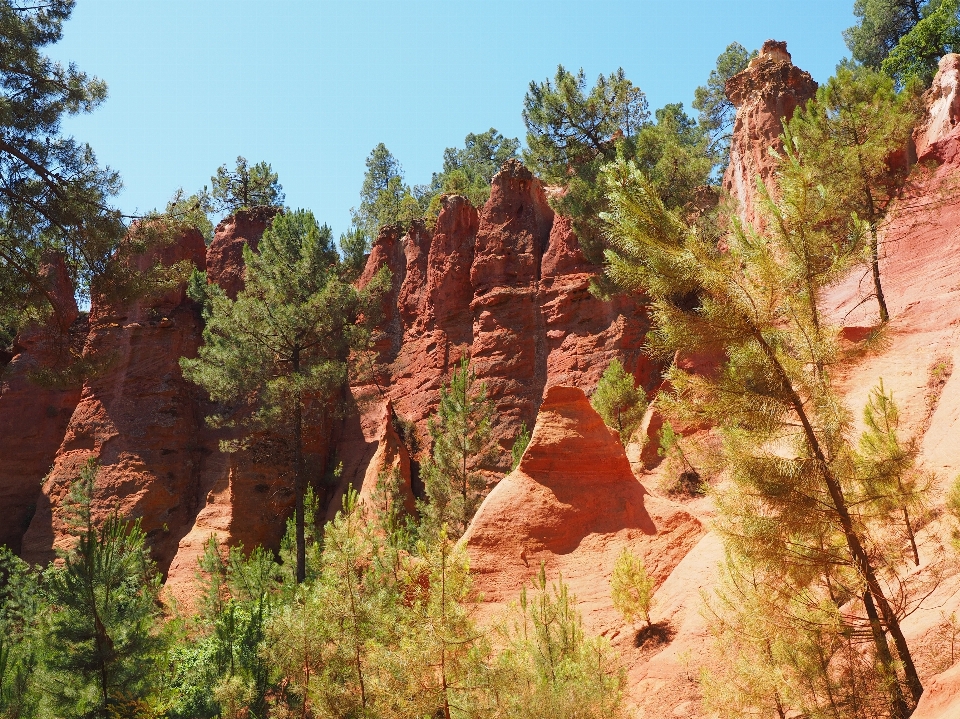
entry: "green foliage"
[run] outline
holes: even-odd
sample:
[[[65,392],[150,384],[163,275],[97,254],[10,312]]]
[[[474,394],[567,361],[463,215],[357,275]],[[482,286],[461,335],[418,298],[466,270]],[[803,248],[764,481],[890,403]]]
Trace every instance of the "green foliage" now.
[[[926,7],[928,11],[900,40],[881,64],[882,71],[896,80],[898,86],[902,88],[909,86],[911,82],[917,82],[925,87],[930,84],[937,71],[939,59],[946,54],[960,49],[960,2],[956,0],[941,0],[937,2],[929,2]]]
[[[634,376],[624,369],[619,359],[613,359],[603,373],[591,398],[591,404],[607,425],[618,432],[623,445],[626,446],[633,434],[640,425],[647,408],[646,396],[642,388],[636,388]]]
[[[214,209],[209,195],[205,189],[200,192],[187,196],[181,187],[168,202],[163,215],[177,223],[181,223],[199,230],[204,237],[205,243],[209,246],[213,239],[214,227],[209,215]]]
[[[0,717],[9,718],[34,716],[37,709],[40,697],[36,681],[36,673],[42,658],[39,652],[40,622],[45,605],[40,592],[38,572],[17,557],[7,547],[0,547]]]
[[[436,413],[429,421],[429,431],[433,444],[430,456],[422,463],[421,471],[428,500],[419,506],[424,525],[431,534],[438,534],[441,527],[447,525],[450,537],[459,538],[465,531],[486,493],[486,480],[480,469],[491,466],[498,460],[497,447],[491,437],[491,424],[496,405],[487,397],[486,384],[476,382],[475,375],[465,357],[451,374],[450,384],[440,389],[440,403]]]
[[[627,79],[621,69],[607,76],[601,75],[589,92],[583,70],[575,75],[560,66],[553,81],[532,82],[525,97],[523,115],[527,130],[527,148],[523,160],[546,182],[563,188],[564,192],[554,195],[550,200],[556,210],[571,219],[582,249],[590,261],[601,262],[605,229],[599,215],[608,205],[598,178],[602,167],[619,157],[633,160],[642,168],[669,207],[681,208],[693,199],[694,190],[707,182],[715,163],[711,150],[708,132],[689,118],[678,103],[659,109],[652,124],[644,93]]]
[[[655,111],[656,123],[642,128],[637,135],[633,150],[633,158],[644,171],[666,206],[670,208],[682,208],[693,199],[695,190],[707,184],[717,159],[710,146],[710,136],[701,125],[696,123],[684,112],[682,104],[675,102]]]
[[[624,548],[616,561],[611,578],[611,597],[614,606],[628,623],[632,623],[637,619],[642,619],[649,628],[651,624],[650,613],[655,582],[649,575],[642,560],[631,552],[628,548]]]
[[[104,82],[78,70],[73,63],[64,66],[43,54],[45,48],[61,40],[63,26],[73,11],[73,0],[27,3],[4,0],[0,4],[0,36],[4,37],[0,54],[0,176],[0,326],[22,326],[27,320],[58,310],[50,301],[50,288],[41,276],[41,267],[51,251],[63,256],[71,279],[81,296],[89,293],[91,282],[118,283],[121,278],[112,278],[109,260],[119,246],[126,230],[120,212],[107,203],[121,189],[118,173],[99,166],[91,147],[61,134],[61,121],[65,117],[91,112],[103,102],[108,92]]]
[[[474,207],[481,208],[489,197],[492,178],[507,160],[517,157],[520,144],[516,138],[506,138],[493,127],[485,132],[477,134],[471,133],[466,136],[463,148],[445,148],[443,155],[443,170],[439,173],[434,173],[430,185],[415,190],[421,193],[420,204],[427,207],[426,216],[434,219],[440,212],[440,197],[444,194],[458,194],[466,197]]]
[[[647,339],[656,355],[669,359],[678,351],[720,353],[726,362],[715,374],[690,374],[674,366],[665,375],[674,392],[662,397],[665,411],[684,420],[716,426],[722,440],[722,461],[730,481],[716,494],[717,524],[729,555],[760,583],[760,595],[797,611],[779,617],[802,645],[806,616],[815,615],[825,603],[846,607],[828,638],[839,642],[852,632],[864,640],[856,649],[871,656],[869,667],[889,711],[903,717],[923,692],[910,650],[902,632],[896,603],[910,581],[892,571],[902,559],[884,540],[888,517],[880,498],[871,495],[858,471],[847,409],[835,395],[830,372],[837,359],[836,329],[827,326],[819,305],[824,289],[841,277],[855,259],[852,245],[839,244],[830,227],[831,197],[819,187],[788,142],[776,203],[766,195],[762,208],[767,218],[763,230],[743,226],[733,219],[723,252],[666,208],[640,170],[630,162],[617,162],[604,171],[612,210],[607,215],[613,249],[607,252],[608,272],[615,282],[648,295],[654,327]],[[897,656],[891,656],[888,633]]]
[[[575,75],[560,65],[553,81],[531,82],[524,100],[523,118],[527,129],[527,147],[522,158],[545,182],[565,188],[563,196],[554,201],[555,209],[571,218],[581,244],[590,259],[597,259],[602,249],[602,226],[596,218],[597,212],[603,208],[603,195],[596,181],[602,165],[616,158],[618,141],[633,138],[650,120],[645,94],[627,79],[621,68],[607,76],[600,75],[595,85],[588,90],[585,75],[582,69]]]
[[[560,719],[626,717],[623,697],[626,681],[625,672],[604,638],[584,636],[581,618],[575,607],[575,599],[561,577],[554,583],[548,583],[543,565],[533,583],[532,597],[524,587],[518,603],[513,606],[511,616],[498,628],[496,642],[503,647],[494,664],[495,682],[503,682],[502,691],[493,692],[494,716],[530,719],[547,716]]]
[[[389,270],[384,269],[361,291],[347,281],[328,226],[318,226],[311,212],[300,210],[277,215],[259,242],[259,255],[244,245],[245,285],[234,302],[215,284],[202,288],[205,311],[204,343],[195,359],[181,358],[184,377],[206,388],[212,399],[226,407],[227,411],[209,418],[216,425],[231,425],[240,422],[249,427],[266,428],[286,438],[292,451],[292,472],[296,502],[298,577],[303,582],[305,570],[304,494],[308,481],[303,461],[303,421],[312,420],[329,432],[329,408],[347,381],[351,362],[368,350],[371,328],[377,319],[380,296],[389,283]]]
[[[659,433],[659,446],[657,450],[659,456],[664,459],[662,474],[665,479],[664,485],[660,488],[670,496],[691,497],[705,494],[705,487],[698,471],[690,461],[683,449],[682,436],[676,432],[669,421],[665,421]]]
[[[371,152],[366,161],[366,170],[361,189],[361,201],[358,209],[351,209],[353,232],[361,232],[369,240],[376,238],[381,227],[396,224],[407,225],[412,221],[423,216],[424,210],[408,185],[404,184],[403,171],[401,165],[383,143],[379,143]]]
[[[706,85],[697,87],[694,92],[692,107],[699,112],[699,126],[710,139],[710,154],[716,158],[714,173],[723,171],[729,159],[729,145],[736,113],[736,109],[725,93],[726,82],[735,75],[745,70],[750,60],[757,56],[757,51],[749,52],[739,43],[735,42],[730,44],[718,58],[714,69],[710,72]]]
[[[45,600],[54,608],[44,632],[44,668],[51,680],[44,700],[58,717],[105,717],[118,707],[147,701],[155,696],[159,660],[163,647],[158,629],[160,577],[149,557],[139,522],[127,523],[114,511],[99,528],[93,524],[90,509],[97,466],[91,461],[84,468],[79,479],[71,489],[68,524],[77,536],[77,546],[65,553],[63,568],[49,567],[44,583]]]
[[[531,434],[525,422],[523,422],[511,450],[511,471],[518,467],[524,452],[529,444],[531,438]]]
[[[872,499],[871,506],[877,514],[877,521],[887,524],[892,531],[893,541],[902,546],[904,539],[909,542],[913,562],[919,566],[920,557],[911,517],[922,516],[926,511],[925,500],[929,493],[932,477],[917,468],[919,450],[916,438],[903,441],[899,436],[899,413],[891,393],[886,393],[882,381],[871,391],[863,415],[865,428],[859,440],[859,451],[856,456],[860,488],[865,497]]]
[[[941,12],[941,19],[933,21],[935,25],[944,22],[941,10],[946,4],[946,12],[956,11],[956,7],[942,0],[855,0],[853,12],[859,20],[856,25],[844,31],[844,38],[854,60],[874,69],[879,69],[888,56],[895,52],[903,39],[922,23]],[[926,37],[927,43],[915,47],[919,52],[915,59],[929,65],[931,50],[935,52],[937,37],[930,35],[930,27],[918,34]],[[914,43],[909,42],[901,47],[901,53]],[[934,70],[939,56],[932,58]],[[916,35],[914,41],[920,38]]]
[[[342,233],[339,239],[339,246],[345,272],[344,278],[349,281],[354,281],[359,278],[365,268],[368,255],[371,249],[371,240],[362,228],[351,227],[346,233]]]
[[[909,170],[908,166],[892,167],[888,164],[891,155],[906,147],[920,114],[916,96],[911,92],[897,94],[890,79],[882,74],[861,66],[839,66],[836,75],[818,89],[816,99],[794,115],[785,132],[784,139],[792,145],[801,162],[785,164],[782,172],[807,175],[818,194],[818,210],[823,228],[829,230],[837,243],[844,244],[851,238],[857,242],[873,272],[874,288],[882,322],[888,319],[880,276],[877,232],[893,201],[902,194]]]
[[[242,209],[247,209],[257,206],[283,206],[284,194],[277,175],[268,163],[262,161],[250,167],[244,157],[238,155],[234,170],[229,170],[226,164],[220,166],[215,175],[211,177],[211,185],[210,200],[214,211],[232,213]]]

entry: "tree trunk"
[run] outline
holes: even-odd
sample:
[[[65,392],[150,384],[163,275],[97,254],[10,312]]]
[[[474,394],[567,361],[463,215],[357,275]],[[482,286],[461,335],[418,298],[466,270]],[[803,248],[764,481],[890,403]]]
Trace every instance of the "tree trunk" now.
[[[920,565],[919,554],[914,532],[910,520],[907,508],[903,507],[902,511],[914,559],[916,567]]]
[[[298,392],[295,398],[294,427],[294,477],[295,511],[296,555],[296,580],[298,584],[305,582],[305,519],[304,496],[304,478],[302,436],[302,403]],[[293,360],[293,373],[299,373],[299,353],[294,351]]]
[[[805,436],[820,468],[842,529],[855,567],[865,579],[869,592],[877,602],[883,622],[893,637],[905,674],[906,681],[915,704],[923,693],[923,687],[898,620],[887,600],[874,570],[855,530],[843,494],[840,484],[834,475],[800,399],[775,353],[758,329],[754,327],[754,336],[776,373],[802,425]]]
[[[866,590],[861,597],[870,623],[871,629],[881,666],[886,674],[884,678],[891,686],[893,690],[893,696],[891,700],[891,715],[893,719],[905,719],[910,715],[907,707],[887,643],[886,634],[883,630],[870,590]]]
[[[879,266],[879,253],[878,242],[875,229],[871,225],[870,232],[871,268],[875,292],[879,308],[880,319],[883,324],[889,321],[889,315],[882,287]]]

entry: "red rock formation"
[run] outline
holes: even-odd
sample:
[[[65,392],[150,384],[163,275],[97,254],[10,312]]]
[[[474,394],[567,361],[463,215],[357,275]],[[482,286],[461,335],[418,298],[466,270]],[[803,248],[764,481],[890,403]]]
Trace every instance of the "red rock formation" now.
[[[85,332],[86,318],[80,320],[72,286],[62,257],[56,255],[50,257],[40,270],[48,287],[54,311],[45,325],[26,327],[15,339],[12,358],[5,370],[0,367],[0,504],[3,508],[3,520],[0,524],[0,542],[19,554],[22,537],[32,517],[40,492],[41,483],[51,466],[67,425],[80,397],[80,385],[63,387],[37,385],[30,375],[38,370],[64,368],[70,361],[70,343]]]
[[[522,420],[532,423],[547,382],[547,354],[545,324],[538,298],[542,259],[548,245],[554,214],[547,203],[541,183],[518,161],[508,161],[493,180],[490,198],[481,214],[471,274],[474,296],[471,306],[474,317],[471,360],[478,377],[486,383],[489,396],[498,404],[498,423],[505,440],[512,440]]]
[[[413,514],[416,508],[411,483],[411,469],[409,452],[394,428],[395,415],[390,400],[384,404],[381,422],[381,428],[378,447],[367,468],[358,498],[361,503],[369,503],[374,496],[381,476],[396,471],[399,475],[399,497],[408,513]]]
[[[522,421],[532,424],[545,388],[557,384],[570,384],[591,390],[611,359],[618,356],[648,390],[659,384],[660,367],[645,357],[641,350],[649,323],[643,309],[633,297],[623,296],[604,302],[589,293],[590,278],[600,270],[585,261],[568,220],[553,216],[540,182],[518,162],[510,162],[494,177],[490,198],[479,215],[464,197],[446,196],[432,236],[419,224],[401,238],[395,228],[385,228],[376,242],[359,283],[368,283],[381,266],[391,267],[394,291],[386,300],[384,324],[376,342],[383,364],[375,386],[353,388],[359,407],[348,413],[338,441],[338,460],[343,462],[340,493],[335,494],[328,513],[339,509],[340,495],[349,482],[359,487],[375,448],[380,425],[362,398],[371,396],[390,397],[398,414],[418,427],[422,448],[426,443],[426,421],[437,405],[439,389],[460,357],[467,356],[498,406],[494,432],[504,449],[510,447]]]
[[[95,518],[102,519],[117,507],[126,517],[140,517],[161,569],[165,570],[175,552],[179,538],[189,529],[196,513],[196,474],[203,451],[198,442],[200,423],[195,389],[180,377],[179,357],[193,354],[200,340],[200,322],[192,303],[185,299],[182,286],[162,296],[119,307],[96,297],[91,308],[91,327],[82,353],[98,370],[85,382],[80,400],[73,412],[23,543],[22,556],[35,563],[52,559],[55,547],[67,546],[70,542],[58,508],[86,459],[96,457],[100,464],[93,506]],[[144,268],[159,260],[167,266],[186,259],[203,269],[206,249],[201,234],[191,230],[160,251],[131,261]]]
[[[487,496],[461,542],[468,552],[477,587],[486,602],[502,603],[512,598],[544,563],[551,577],[560,571],[580,600],[613,617],[609,596],[609,575],[618,553],[627,546],[643,557],[647,568],[660,584],[702,535],[701,523],[672,503],[653,497],[634,476],[616,432],[606,427],[581,389],[554,385],[546,392],[529,444],[517,469],[500,482]]]
[[[216,227],[214,238],[207,252],[206,261],[208,281],[220,285],[232,299],[242,289],[244,276],[243,246],[248,243],[255,251],[260,238],[275,216],[283,210],[275,207],[259,206],[246,210],[241,210],[221,221]]]
[[[776,160],[770,155],[769,148],[782,149],[779,138],[783,130],[782,121],[791,118],[795,109],[814,97],[818,85],[809,74],[793,65],[785,43],[768,40],[746,70],[732,77],[726,84],[726,96],[737,108],[736,119],[730,146],[730,162],[723,178],[723,188],[738,204],[738,213],[743,221],[753,223],[757,222],[757,176],[770,187],[775,174]]]
[[[935,676],[925,682],[924,692],[918,705],[911,715],[912,719],[955,719],[960,716],[960,663],[945,672]]]

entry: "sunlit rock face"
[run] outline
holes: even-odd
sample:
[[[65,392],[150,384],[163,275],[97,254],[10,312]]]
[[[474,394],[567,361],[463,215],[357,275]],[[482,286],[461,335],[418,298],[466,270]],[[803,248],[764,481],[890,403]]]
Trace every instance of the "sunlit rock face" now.
[[[757,178],[775,190],[774,178],[777,160],[769,150],[782,151],[780,139],[784,120],[789,120],[796,109],[815,96],[817,84],[808,73],[793,65],[785,42],[768,40],[746,70],[732,77],[726,84],[726,96],[737,109],[730,149],[730,162],[723,177],[723,189],[735,200],[740,218],[746,223],[756,223],[759,218],[757,210]]]

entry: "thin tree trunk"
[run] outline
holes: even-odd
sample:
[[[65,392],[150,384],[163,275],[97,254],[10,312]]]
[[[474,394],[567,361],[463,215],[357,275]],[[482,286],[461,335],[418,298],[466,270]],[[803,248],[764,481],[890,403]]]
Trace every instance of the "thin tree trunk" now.
[[[878,242],[875,229],[871,225],[870,234],[871,267],[875,292],[879,308],[880,319],[883,324],[889,321],[889,315],[882,287],[879,266],[879,253]]]
[[[875,644],[877,649],[880,662],[886,674],[885,679],[890,685],[893,690],[893,696],[891,702],[892,719],[906,719],[909,714],[892,658],[887,643],[886,635],[883,630],[870,590],[865,590],[862,599],[870,624]]]
[[[294,423],[294,477],[295,511],[296,555],[296,579],[298,584],[305,582],[305,523],[303,461],[302,438],[302,404],[298,391],[295,400]],[[299,373],[299,353],[295,351],[293,357],[293,373]]]
[[[832,471],[799,397],[773,350],[758,329],[754,327],[754,337],[777,374],[783,389],[788,395],[795,412],[800,420],[808,443],[820,467],[855,566],[864,578],[868,588],[879,606],[881,617],[894,639],[898,657],[903,665],[906,681],[915,704],[923,693],[923,687],[898,620],[883,592],[874,570],[855,530],[840,485]]]
[[[907,508],[903,506],[902,510],[906,528],[910,542],[916,567],[920,565],[919,554],[914,532],[910,520]]]

